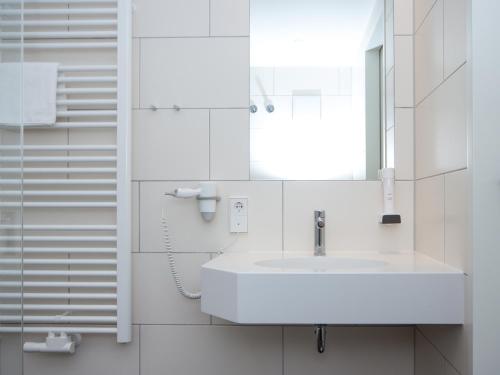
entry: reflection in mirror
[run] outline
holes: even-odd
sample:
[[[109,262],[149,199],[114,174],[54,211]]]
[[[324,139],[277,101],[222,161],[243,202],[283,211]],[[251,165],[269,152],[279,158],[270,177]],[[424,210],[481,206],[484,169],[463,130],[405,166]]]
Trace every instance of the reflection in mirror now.
[[[251,0],[251,52],[250,97],[251,173],[252,179],[319,180],[354,180],[377,179],[377,170],[385,163],[382,148],[384,116],[384,6],[381,0]]]

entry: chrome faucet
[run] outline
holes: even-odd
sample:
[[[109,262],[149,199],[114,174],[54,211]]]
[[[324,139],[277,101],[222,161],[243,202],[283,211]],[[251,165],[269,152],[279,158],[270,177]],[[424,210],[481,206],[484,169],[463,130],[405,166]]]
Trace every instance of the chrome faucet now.
[[[314,210],[314,229],[315,233],[314,254],[316,256],[326,256],[325,243],[325,234],[324,232],[326,223],[325,220],[325,210]]]

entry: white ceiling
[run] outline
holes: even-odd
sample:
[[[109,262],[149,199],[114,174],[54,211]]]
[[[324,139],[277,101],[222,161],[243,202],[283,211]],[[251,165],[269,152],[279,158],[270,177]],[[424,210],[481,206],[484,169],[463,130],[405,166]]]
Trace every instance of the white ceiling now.
[[[251,0],[251,60],[252,66],[333,66],[351,65],[356,57],[368,27],[373,10],[378,0]]]

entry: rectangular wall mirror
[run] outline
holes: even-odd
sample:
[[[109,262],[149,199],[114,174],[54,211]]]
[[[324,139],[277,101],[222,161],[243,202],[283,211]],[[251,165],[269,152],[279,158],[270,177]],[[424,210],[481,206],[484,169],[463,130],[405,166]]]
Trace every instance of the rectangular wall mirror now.
[[[386,61],[391,60],[392,48],[385,47],[384,0],[250,0],[250,144],[251,177],[255,180],[375,180],[380,167],[393,167],[393,144],[386,120],[386,87],[390,88],[386,80]]]

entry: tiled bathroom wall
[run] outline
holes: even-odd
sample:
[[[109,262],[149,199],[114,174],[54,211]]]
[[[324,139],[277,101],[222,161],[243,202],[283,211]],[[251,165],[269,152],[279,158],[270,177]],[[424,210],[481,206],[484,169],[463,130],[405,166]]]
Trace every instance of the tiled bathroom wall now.
[[[408,25],[413,16],[413,0],[388,1],[387,16],[395,31],[388,34],[388,47],[395,50],[395,61],[391,65],[393,77],[392,101],[396,107],[392,128],[394,135],[397,207],[404,222],[396,226],[380,226],[377,219],[382,209],[382,194],[379,181],[251,181],[249,175],[249,0],[135,0],[134,37],[133,185],[134,195],[133,301],[134,342],[128,345],[116,345],[112,337],[85,336],[83,344],[74,356],[56,360],[41,354],[25,355],[25,375],[61,374],[82,375],[93,374],[152,375],[167,374],[262,375],[329,374],[412,375],[414,371],[414,327],[330,327],[328,333],[327,352],[321,355],[316,352],[312,327],[238,326],[201,313],[199,302],[185,299],[178,294],[172,279],[162,241],[161,214],[167,215],[180,273],[187,288],[195,290],[200,288],[199,267],[223,247],[230,251],[312,251],[313,235],[311,215],[314,209],[323,208],[327,210],[326,251],[414,251],[413,80],[407,74],[413,70],[413,28]],[[163,194],[179,186],[189,187],[206,180],[217,181],[221,199],[214,222],[204,223],[194,200],[171,200]],[[236,236],[229,233],[227,198],[233,195],[249,196],[249,233]]]
[[[415,115],[416,236],[416,250],[460,269],[466,273],[466,325],[462,327],[451,327],[421,326],[416,329],[416,375],[439,374],[458,374],[465,375],[471,373],[471,273],[469,232],[470,202],[469,137],[467,83],[468,56],[467,51],[467,13],[468,0],[415,0],[414,34],[415,38]]]

